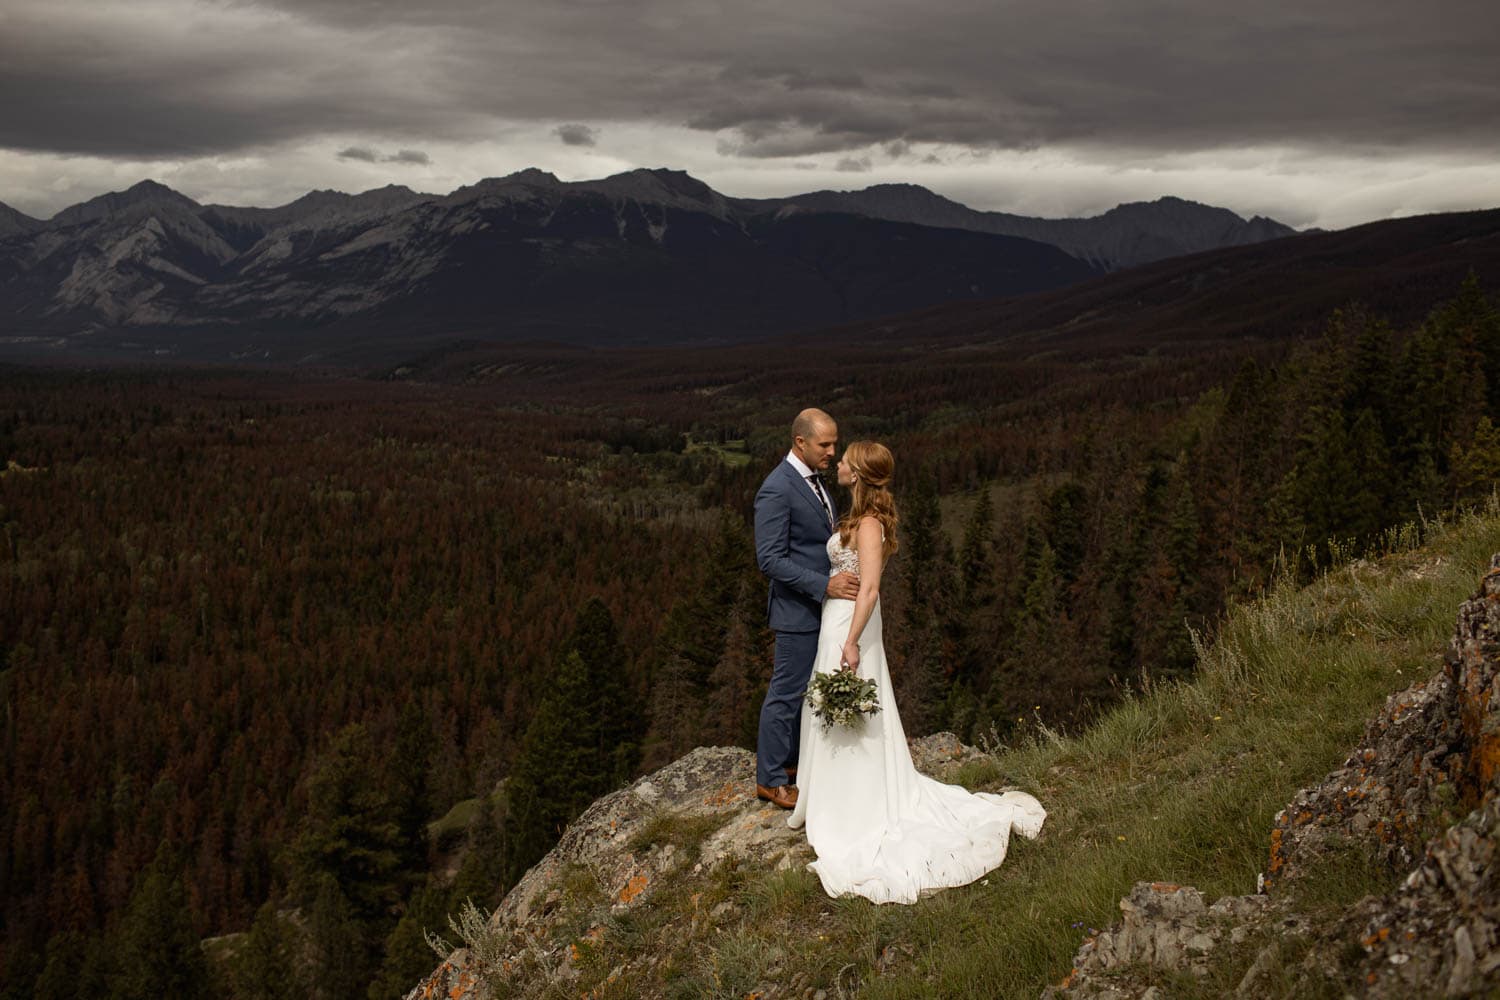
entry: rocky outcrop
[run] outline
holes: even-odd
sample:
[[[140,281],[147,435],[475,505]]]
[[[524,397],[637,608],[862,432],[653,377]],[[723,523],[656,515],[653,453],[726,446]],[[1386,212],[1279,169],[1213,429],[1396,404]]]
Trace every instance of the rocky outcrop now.
[[[1272,968],[1285,979],[1287,950],[1303,953],[1293,970],[1292,992],[1342,992],[1376,998],[1494,995],[1500,987],[1500,764],[1500,560],[1497,555],[1474,597],[1462,605],[1441,673],[1392,697],[1368,727],[1359,748],[1322,782],[1299,793],[1276,817],[1260,894],[1222,899],[1209,906],[1195,889],[1159,883],[1139,883],[1121,904],[1123,920],[1082,944],[1067,981],[1047,993],[1057,997],[1115,998],[1150,995],[1166,977],[1185,975],[1226,984],[1241,997],[1267,992]],[[1354,850],[1404,877],[1386,895],[1366,896],[1336,920],[1314,920],[1300,910],[1298,886],[1338,854]]]
[[[701,748],[624,788],[599,799],[568,827],[557,846],[524,876],[489,917],[481,945],[456,949],[433,973],[406,996],[411,1000],[445,997],[454,1000],[485,995],[485,987],[504,982],[521,995],[541,994],[576,977],[581,950],[605,933],[602,923],[650,908],[669,887],[674,899],[687,900],[671,916],[687,924],[719,924],[737,916],[729,900],[705,908],[693,886],[727,862],[742,870],[774,870],[802,866],[814,858],[803,832],[786,827],[787,813],[755,798],[754,754],[738,747]],[[949,781],[957,767],[984,755],[944,732],[912,741],[913,760],[921,772]],[[648,966],[662,957],[643,949],[629,960]]]

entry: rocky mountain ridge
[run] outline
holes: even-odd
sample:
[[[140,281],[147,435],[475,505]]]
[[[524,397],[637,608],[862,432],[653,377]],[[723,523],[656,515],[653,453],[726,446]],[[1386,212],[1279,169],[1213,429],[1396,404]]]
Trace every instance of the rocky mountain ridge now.
[[[60,348],[122,344],[116,330],[165,354],[316,353],[335,343],[397,331],[407,338],[481,334],[494,340],[549,339],[590,343],[722,342],[846,322],[954,301],[1021,294],[1074,284],[1130,256],[1118,248],[1054,245],[1045,226],[1028,236],[923,190],[926,204],[948,205],[947,213],[897,208],[881,187],[828,199],[829,193],[770,200],[728,198],[680,170],[636,170],[597,180],[569,182],[531,168],[435,197],[394,185],[356,195],[318,190],[276,209],[204,205],[151,180],[71,206],[45,222],[0,208],[0,326],[16,340],[39,340]],[[1113,244],[1152,245],[1159,254],[1196,248],[1207,238],[1244,242],[1248,230],[1225,224],[1226,210],[1164,202],[1133,207],[1110,223]],[[1162,243],[1161,232],[1179,225],[1167,216],[1189,218],[1196,235]],[[327,336],[306,336],[305,330],[331,326]]]
[[[1150,202],[1125,203],[1094,217],[1049,219],[975,210],[916,185],[888,184],[850,192],[822,191],[787,199],[787,203],[809,210],[849,212],[879,218],[1022,237],[1053,245],[1108,272],[1202,251],[1257,243],[1297,234],[1297,230],[1261,215],[1247,221],[1232,211],[1169,196]]]

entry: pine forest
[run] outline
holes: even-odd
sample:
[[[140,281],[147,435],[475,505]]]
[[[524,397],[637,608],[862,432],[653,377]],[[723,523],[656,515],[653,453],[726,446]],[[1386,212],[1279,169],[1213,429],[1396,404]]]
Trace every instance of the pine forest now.
[[[750,528],[753,492],[787,449],[792,415],[811,404],[834,415],[842,443],[872,437],[894,449],[902,536],[881,596],[902,717],[911,736],[943,730],[998,745],[1035,722],[1072,732],[1124,693],[1187,674],[1227,608],[1272,580],[1381,550],[1398,530],[1489,495],[1500,472],[1500,313],[1473,276],[1412,323],[1352,303],[1287,336],[1097,350],[986,345],[937,349],[839,339],[692,349],[485,347],[361,376],[301,369],[8,367],[0,375],[0,996],[398,998],[435,963],[425,939],[468,899],[491,907],[595,797],[702,744],[751,746],[772,660]]]

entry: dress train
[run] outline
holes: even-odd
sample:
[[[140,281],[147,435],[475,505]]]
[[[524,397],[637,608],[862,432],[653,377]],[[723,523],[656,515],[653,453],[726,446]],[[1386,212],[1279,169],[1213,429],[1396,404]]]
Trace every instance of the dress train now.
[[[968,884],[997,867],[1004,859],[1012,831],[1029,838],[1037,837],[1047,813],[1033,796],[1022,792],[976,793],[931,779],[915,769],[898,713],[881,638],[881,614],[878,600],[860,639],[859,676],[876,680],[881,709],[857,727],[824,729],[809,706],[802,712],[797,804],[787,823],[795,828],[804,826],[818,859],[810,865],[830,897],[853,893],[876,902],[912,903],[925,891]],[[838,671],[842,646],[854,611],[854,601],[830,599],[825,602],[815,673]]]

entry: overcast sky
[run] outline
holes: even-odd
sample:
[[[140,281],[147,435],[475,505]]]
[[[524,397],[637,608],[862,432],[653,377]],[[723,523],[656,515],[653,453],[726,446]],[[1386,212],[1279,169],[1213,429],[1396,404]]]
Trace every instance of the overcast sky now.
[[[1492,0],[900,0],[534,0],[0,0],[0,201],[43,219],[69,204],[152,177],[202,202],[273,206],[320,187],[354,192],[395,182],[434,193],[535,165],[572,181],[644,166],[684,169],[730,196],[767,196],[889,182],[916,182],[977,208],[1051,216],[1096,214],[1120,202],[1176,195],[1302,226],[1338,227],[1396,215],[1500,206],[1500,4]]]

